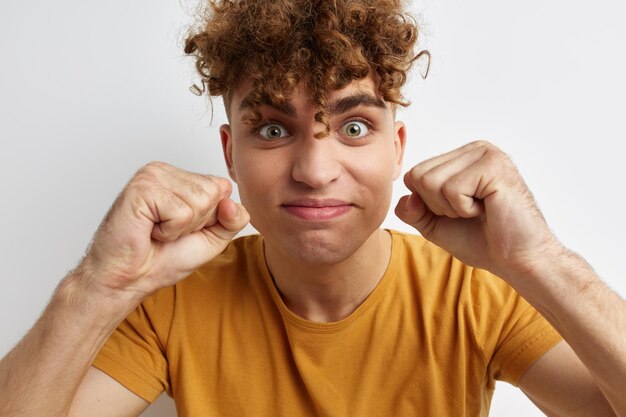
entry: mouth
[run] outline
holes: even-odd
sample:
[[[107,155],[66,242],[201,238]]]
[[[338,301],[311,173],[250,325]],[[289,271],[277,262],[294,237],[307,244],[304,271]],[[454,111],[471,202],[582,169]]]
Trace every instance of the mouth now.
[[[298,218],[309,221],[321,221],[330,220],[341,216],[347,213],[353,208],[352,204],[341,200],[333,199],[299,199],[283,204],[282,206],[288,213]]]

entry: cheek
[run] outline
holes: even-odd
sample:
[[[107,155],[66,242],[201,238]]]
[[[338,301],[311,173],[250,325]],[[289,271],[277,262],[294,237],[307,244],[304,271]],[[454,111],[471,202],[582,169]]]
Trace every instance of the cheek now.
[[[355,166],[356,174],[363,182],[368,184],[372,187],[384,189],[391,188],[394,179],[395,167],[395,154],[394,149],[386,144],[365,149],[353,159],[356,163]]]
[[[353,173],[353,177],[359,191],[361,202],[365,208],[363,221],[379,224],[384,220],[388,213],[391,202],[393,191],[393,185],[394,167],[386,152],[382,153],[370,153],[355,160],[357,161]]]
[[[275,158],[268,153],[252,149],[233,149],[233,164],[238,180],[238,187],[241,200],[244,205],[253,205],[261,200],[267,200],[272,189],[284,181],[285,171],[285,163],[284,158]]]

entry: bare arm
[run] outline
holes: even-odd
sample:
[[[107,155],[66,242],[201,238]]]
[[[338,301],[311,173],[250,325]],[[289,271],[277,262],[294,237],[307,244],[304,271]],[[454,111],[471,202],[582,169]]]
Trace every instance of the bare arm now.
[[[566,415],[626,416],[626,303],[598,277],[587,263],[577,255],[564,249],[546,258],[547,262],[535,266],[525,274],[515,274],[509,278],[516,288],[553,326],[564,338],[571,347],[571,352],[562,345],[558,356],[549,353],[531,368],[520,382],[520,386],[532,398],[536,398],[548,405],[580,403],[580,408],[571,411]],[[597,408],[585,415],[584,409],[595,403]],[[602,408],[603,399],[593,393],[603,393],[606,406]],[[607,412],[606,400],[616,413]],[[581,369],[581,362],[586,369]]]
[[[407,223],[412,225],[428,239],[442,247],[467,264],[491,271],[509,283],[552,324],[568,344],[568,348],[558,347],[568,358],[550,353],[533,365],[522,381],[525,392],[552,415],[626,416],[626,303],[600,279],[583,259],[564,247],[550,231],[528,188],[508,156],[488,142],[478,141],[418,164],[405,175],[405,183],[413,194],[402,198],[396,208],[396,214]],[[580,405],[575,415],[570,413],[572,395]],[[580,398],[594,398],[592,403],[581,404]],[[609,404],[614,410],[606,413]],[[581,362],[587,370],[580,369]]]
[[[587,368],[580,360],[565,340],[561,342],[547,352],[528,369],[519,381],[519,387],[529,399],[549,417],[615,417],[615,412]]]
[[[124,417],[136,415],[148,404],[100,373],[88,370],[97,353],[118,324],[146,297],[160,288],[173,285],[201,265],[220,253],[249,219],[246,209],[229,199],[232,185],[225,179],[186,172],[163,163],[152,163],[139,170],[120,195],[100,226],[85,257],[77,269],[62,281],[41,317],[19,344],[0,363],[0,417],[66,417],[71,407],[73,415]]]
[[[66,416],[72,400],[88,368],[103,344],[119,323],[135,307],[131,303],[115,305],[91,298],[91,302],[85,302],[88,296],[78,287],[81,279],[78,272],[67,277],[61,284],[39,320],[21,341],[0,363],[0,415],[4,417],[49,416]]]
[[[107,374],[92,366],[88,371],[80,385],[71,405],[68,417],[82,417],[86,416],[93,417],[135,417],[140,415],[150,404],[150,403],[129,390]]]

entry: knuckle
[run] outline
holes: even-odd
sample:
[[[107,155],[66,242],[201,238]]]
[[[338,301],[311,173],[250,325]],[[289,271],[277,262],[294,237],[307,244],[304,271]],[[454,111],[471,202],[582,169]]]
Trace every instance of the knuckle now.
[[[222,177],[216,176],[210,176],[211,183],[216,189],[216,193],[220,194],[222,190],[227,192],[229,195],[232,191],[232,185],[230,181]]]
[[[469,143],[468,146],[474,148],[484,147],[490,149],[495,148],[495,146],[490,142],[486,140],[478,139],[480,140],[476,140]]]
[[[442,191],[444,195],[453,209],[459,211],[463,206],[464,198],[463,194],[459,191],[458,184],[454,182],[448,182],[442,187]]]
[[[207,192],[207,191],[201,188],[197,194],[197,196],[198,202],[201,207],[206,207],[213,206],[217,203],[217,199],[215,193],[211,192]]]
[[[421,163],[412,167],[408,172],[411,177],[415,179],[419,178],[423,173],[422,163]]]
[[[208,181],[201,187],[204,200],[203,204],[212,204],[212,205],[216,204],[220,196],[220,189],[218,185],[212,181]]]
[[[414,166],[409,170],[407,172],[405,175],[408,179],[412,180],[416,180],[419,176],[420,173],[419,164]]]
[[[139,171],[132,179],[129,184],[128,188],[134,188],[142,190],[148,188],[153,187],[155,183],[155,177],[149,173],[144,171]]]
[[[165,163],[157,161],[153,161],[145,165],[138,170],[133,179],[150,179],[150,180],[155,178],[163,171]]]
[[[194,213],[193,209],[179,199],[175,198],[179,211],[178,218],[179,216],[180,221],[183,225],[187,225],[191,223],[194,218]]]
[[[427,191],[437,191],[441,186],[441,181],[438,174],[432,170],[425,173],[419,178],[418,182],[418,186]]]
[[[419,181],[422,174],[422,170],[419,163],[418,165],[414,166],[409,170],[405,173],[403,180],[405,184],[408,188],[412,189],[419,186]]]
[[[138,193],[141,198],[145,201],[147,201],[152,197],[158,194],[158,187],[150,185],[149,185],[139,189]]]
[[[226,179],[222,179],[224,188],[229,194],[233,191],[233,187],[232,183],[228,180]]]
[[[198,194],[198,211],[201,216],[205,216],[211,212],[215,207],[217,203],[216,198],[212,195],[206,192],[202,191],[202,193]]]
[[[447,199],[452,200],[458,199],[459,192],[458,191],[458,184],[452,179],[443,184],[441,187],[442,192],[446,197]]]
[[[143,167],[148,168],[154,168],[163,169],[170,166],[166,163],[161,161],[156,161],[156,160],[148,163]]]
[[[177,208],[183,203],[176,196],[165,189],[159,185],[151,183],[138,188],[138,192],[141,198],[145,201],[153,201],[157,202],[163,201],[164,197],[166,199],[165,203],[171,203]]]
[[[491,148],[487,150],[484,156],[488,162],[497,165],[503,165],[507,167],[512,167],[513,164],[510,158],[503,152],[496,148]]]

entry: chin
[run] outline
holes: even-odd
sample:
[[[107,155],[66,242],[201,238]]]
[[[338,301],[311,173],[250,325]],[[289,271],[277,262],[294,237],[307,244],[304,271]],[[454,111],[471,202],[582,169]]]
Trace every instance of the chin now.
[[[310,246],[300,250],[294,247],[290,248],[290,256],[297,261],[304,264],[317,265],[333,265],[341,263],[350,257],[355,252],[337,251],[328,247]]]
[[[279,246],[283,252],[293,259],[304,264],[330,265],[340,263],[344,261],[354,254],[367,238],[368,236],[358,236],[338,230],[311,230],[281,237]]]

